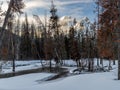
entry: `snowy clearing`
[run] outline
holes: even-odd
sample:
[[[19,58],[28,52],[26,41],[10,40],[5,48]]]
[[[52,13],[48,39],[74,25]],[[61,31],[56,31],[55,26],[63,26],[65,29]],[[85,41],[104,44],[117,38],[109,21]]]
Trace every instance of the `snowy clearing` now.
[[[51,75],[52,75],[54,74],[42,73],[38,73],[25,75],[13,77],[12,78],[0,79],[0,90],[119,90],[120,88],[120,81],[115,80],[117,77],[116,69],[110,72],[99,73],[89,74],[83,74],[72,76],[65,78],[51,81],[40,83],[39,83],[36,81],[47,77]]]
[[[53,76],[56,74],[46,73],[36,73],[24,75],[18,76],[13,77],[9,78],[0,79],[0,90],[119,90],[120,88],[120,84],[119,86],[120,81],[116,80],[117,78],[117,65],[114,65],[112,70],[109,72],[90,73],[75,75],[63,78],[55,79],[57,80],[47,81],[42,81],[42,80],[51,76],[51,75]],[[66,64],[71,64],[75,63],[71,61],[66,61],[65,60]],[[70,71],[74,69],[76,67],[68,67],[69,72]],[[108,61],[105,61],[104,65],[108,65]],[[37,65],[38,63],[40,63],[35,61]],[[33,65],[34,62],[33,61],[31,65]],[[21,68],[23,68],[22,66]],[[42,82],[39,82],[40,81]]]
[[[31,60],[29,61],[16,61],[15,64],[16,68],[15,69],[16,71],[27,70],[39,68],[41,67],[41,63],[40,60]],[[12,61],[8,61],[4,63],[3,64],[1,60],[2,65],[2,69],[0,73],[7,73],[12,72]]]
[[[25,61],[15,61],[15,67],[16,65],[15,71],[18,71],[27,70],[41,68],[42,67],[41,62],[40,60],[28,60],[30,61],[27,60]],[[12,61],[8,61],[6,62],[0,61],[0,65],[2,69],[1,70],[0,74],[4,73],[8,73],[12,72]],[[65,67],[66,66],[76,66],[76,62],[72,60],[64,60]],[[42,60],[42,63],[46,66],[50,65],[49,64],[49,61]],[[55,63],[54,60],[52,60],[52,64],[54,67]]]

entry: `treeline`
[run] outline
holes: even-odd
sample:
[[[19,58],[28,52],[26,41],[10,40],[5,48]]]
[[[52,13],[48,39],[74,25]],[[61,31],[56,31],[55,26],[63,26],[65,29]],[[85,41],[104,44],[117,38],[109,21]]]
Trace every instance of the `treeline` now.
[[[90,27],[86,27],[86,29],[82,30],[76,30],[76,28],[74,26],[76,23],[75,24],[73,20],[73,26],[70,26],[68,33],[66,33],[62,30],[60,25],[56,22],[58,22],[58,17],[55,22],[57,24],[53,24],[53,20],[50,19],[49,25],[46,27],[40,26],[34,23],[30,24],[28,20],[27,15],[25,15],[25,21],[21,23],[20,24],[20,20],[17,20],[17,22],[14,27],[14,25],[13,24],[12,32],[9,32],[7,29],[6,32],[5,39],[3,43],[1,54],[1,59],[10,60],[19,60],[45,60],[50,61],[51,64],[49,65],[53,64],[51,62],[53,59],[56,63],[57,64],[64,64],[64,60],[72,59],[76,62],[78,67],[84,67],[88,66],[89,67],[89,71],[93,71],[94,65],[94,58],[98,58],[98,67],[99,65],[99,58],[104,59],[106,58],[113,59],[113,58],[105,56],[100,57],[101,53],[99,48],[100,43],[98,41],[98,36],[96,35],[99,35],[94,24]],[[84,27],[84,23],[81,23],[81,26]]]
[[[84,28],[83,30],[77,28],[76,30],[75,26],[77,22],[74,18],[73,22],[70,27],[68,33],[64,32],[63,28],[61,28],[61,24],[58,23],[59,19],[56,13],[57,9],[55,8],[53,2],[52,4],[50,12],[51,14],[51,18],[50,16],[49,21],[44,24],[42,22],[37,16],[34,17],[38,18],[35,20],[40,23],[38,25],[34,23],[29,23],[29,21],[27,17],[27,13],[25,16],[25,19],[22,23],[19,19],[14,23],[13,24],[14,16],[14,11],[12,5],[12,3],[9,7],[11,11],[6,13],[6,15],[5,26],[3,25],[1,33],[0,46],[0,57],[3,61],[3,59],[8,60],[28,60],[35,59],[48,60],[50,63],[50,68],[52,64],[52,60],[55,60],[56,64],[63,64],[65,59],[72,59],[76,62],[78,67],[88,67],[88,71],[93,71],[94,65],[94,58],[97,58],[97,66],[99,66],[99,60],[101,63],[103,67],[103,64],[102,59],[109,59],[110,61],[109,66],[111,66],[111,60],[118,59],[118,52],[115,50],[118,48],[116,44],[112,42],[114,42],[114,36],[113,29],[112,25],[115,24],[111,22],[111,19],[113,19],[113,16],[109,16],[112,15],[106,7],[109,3],[106,6],[101,0],[97,2],[98,8],[99,6],[98,12],[100,11],[102,12],[98,13],[98,25],[94,24],[90,27],[83,24],[85,23],[80,23],[80,26]],[[104,12],[100,9],[104,9],[109,12]],[[112,4],[113,7],[115,5],[111,2],[109,6]],[[18,9],[18,13],[19,11],[19,7]],[[107,19],[106,15],[108,15]],[[7,27],[6,29],[5,31],[5,27]],[[13,4],[12,0],[11,1]]]

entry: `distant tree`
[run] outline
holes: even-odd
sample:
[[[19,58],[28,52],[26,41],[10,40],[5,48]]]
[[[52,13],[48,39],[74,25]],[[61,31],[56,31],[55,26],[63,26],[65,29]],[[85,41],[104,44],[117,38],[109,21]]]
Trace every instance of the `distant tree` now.
[[[78,45],[78,41],[76,37],[75,36],[76,32],[75,34],[75,30],[74,27],[71,27],[69,31],[69,43],[70,51],[70,55],[71,59],[75,60],[77,64],[77,67],[81,66],[80,65],[80,55]]]
[[[20,50],[21,59],[30,59],[32,57],[31,54],[31,41],[29,29],[29,23],[28,25],[27,14],[25,17],[25,21],[22,25],[22,30],[21,35],[22,33],[21,37]]]
[[[50,70],[51,72],[52,64],[52,60],[54,56],[53,52],[54,54],[54,46],[53,37],[51,36],[51,32],[48,30],[46,37],[44,41],[44,47],[45,59],[48,60],[49,60],[49,66],[50,64],[49,68],[50,66]]]
[[[32,23],[32,25],[30,27],[30,31],[28,31],[32,33],[30,33],[31,45],[31,55],[33,59],[39,59],[39,57],[40,59],[39,54],[36,42],[38,41],[37,38],[35,25]],[[39,46],[39,43],[38,44]]]
[[[65,48],[67,56],[65,57],[68,59],[70,59],[70,50],[69,41],[69,37],[65,36]]]
[[[15,43],[15,56],[16,60],[19,60],[20,58],[20,38],[21,26],[20,17],[19,17],[16,22],[14,32],[16,36]]]

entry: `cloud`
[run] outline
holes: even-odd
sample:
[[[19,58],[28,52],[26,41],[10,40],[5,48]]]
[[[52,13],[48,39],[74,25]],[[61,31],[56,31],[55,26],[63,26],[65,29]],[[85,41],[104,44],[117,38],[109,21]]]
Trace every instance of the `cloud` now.
[[[28,0],[26,2],[25,0],[25,5],[26,5],[25,9],[27,10],[30,9],[43,7],[41,8],[47,8],[48,4],[49,5],[46,1],[45,3],[45,0],[29,0],[31,1]]]
[[[90,3],[94,1],[92,0],[71,0],[67,1],[69,0],[63,0],[65,1],[57,0],[59,1],[56,0],[57,4],[60,3],[58,4],[65,5],[78,3]]]
[[[28,10],[34,8],[46,8],[46,9],[50,8],[51,3],[50,5],[51,0],[27,0],[26,2],[25,0],[26,8],[24,9]],[[82,3],[90,3],[94,1],[92,0],[53,0],[55,1],[55,5],[60,8],[62,8],[62,6],[71,4]]]
[[[8,7],[8,3],[4,0],[0,0],[0,3],[3,2],[2,6],[2,10],[5,11],[6,11]]]
[[[87,16],[91,18],[92,16],[93,18],[93,13],[92,13],[93,11],[91,10],[94,10],[92,4],[94,1],[95,0],[54,0],[54,2],[56,6],[56,7],[58,10],[57,14],[59,15],[57,16],[61,16],[59,17],[66,15],[74,17],[78,17],[78,18],[83,16]],[[51,6],[51,0],[22,0],[24,1],[26,6],[23,10],[24,10],[24,12],[28,13],[28,17],[32,18],[32,14],[36,14],[40,16],[41,17],[43,17],[45,12],[47,12],[48,15],[49,13],[48,17],[50,15],[49,11]],[[4,4],[3,8],[5,9],[7,8],[7,4]],[[0,0],[1,1],[7,2],[6,1],[6,0]]]
[[[92,6],[93,4],[91,3],[94,3],[94,0],[54,0],[55,5],[58,10],[58,11],[57,13],[59,17],[66,15],[78,18],[81,18],[85,16],[92,18],[90,17],[94,17],[92,12],[94,12],[91,10],[94,10],[94,6]],[[48,12],[46,13],[50,15],[49,11],[51,6],[51,0],[27,0],[26,2],[25,0],[26,8],[23,10],[29,14],[36,14],[42,16],[43,16],[46,11]]]

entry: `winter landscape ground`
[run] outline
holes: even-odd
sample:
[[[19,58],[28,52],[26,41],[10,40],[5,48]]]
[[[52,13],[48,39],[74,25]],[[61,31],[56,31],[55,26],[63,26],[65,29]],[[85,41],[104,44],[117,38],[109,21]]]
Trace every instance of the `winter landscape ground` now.
[[[39,73],[34,73],[18,76],[7,78],[1,78],[0,81],[0,90],[119,90],[120,86],[120,84],[119,86],[120,81],[117,80],[117,65],[113,65],[112,67],[113,69],[108,72],[96,72],[92,73],[86,72],[88,73],[82,73],[82,72],[79,74],[68,75],[67,77],[64,77],[49,81],[44,81],[44,79],[45,79],[52,76],[57,75],[54,73],[43,73],[45,72]],[[25,66],[25,63],[25,61],[19,61],[21,62],[16,62],[16,64],[18,67],[16,67],[16,69],[21,68],[21,69],[18,70],[24,70],[26,66],[28,70],[30,68],[35,68],[39,66],[40,66],[40,61],[27,61]],[[67,66],[74,65],[75,63],[74,61],[70,60],[66,60],[65,62]],[[69,73],[73,73],[72,71],[77,67],[64,67],[67,68],[69,71]],[[110,62],[106,61],[104,62],[104,66],[106,66],[107,67],[109,63]],[[3,69],[4,73],[6,71],[12,71],[9,69]],[[12,67],[10,65],[10,64],[6,66]],[[23,65],[24,63],[24,66]]]

